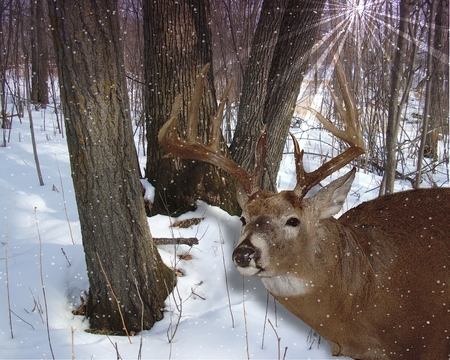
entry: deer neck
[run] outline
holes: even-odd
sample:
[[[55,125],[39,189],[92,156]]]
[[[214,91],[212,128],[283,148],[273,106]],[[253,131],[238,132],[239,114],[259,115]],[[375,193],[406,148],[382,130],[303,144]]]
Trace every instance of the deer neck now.
[[[339,314],[352,313],[361,301],[371,296],[369,288],[376,276],[374,269],[381,270],[369,254],[370,250],[365,244],[371,241],[365,240],[366,233],[356,233],[351,229],[342,225],[334,218],[322,220],[311,229],[312,235],[317,240],[309,250],[309,257],[305,257],[301,272],[291,272],[261,279],[264,285],[276,299],[287,306],[290,310],[303,319],[311,316],[311,320],[318,317],[317,313],[325,309],[323,315],[324,319],[333,314]],[[288,305],[295,302],[295,306]],[[314,325],[320,326],[320,322]]]

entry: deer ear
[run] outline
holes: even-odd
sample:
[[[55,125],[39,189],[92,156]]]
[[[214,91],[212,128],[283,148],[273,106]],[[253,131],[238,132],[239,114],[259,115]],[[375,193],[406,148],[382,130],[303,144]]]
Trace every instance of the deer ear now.
[[[331,217],[340,211],[349,192],[355,176],[356,169],[354,167],[352,170],[343,176],[335,180],[317,192],[314,196],[309,199],[311,206],[318,217],[318,219],[323,219]]]
[[[237,189],[236,196],[239,206],[240,204],[241,209],[243,209],[245,204],[248,202],[249,197],[248,195],[241,184],[239,182],[237,185]]]

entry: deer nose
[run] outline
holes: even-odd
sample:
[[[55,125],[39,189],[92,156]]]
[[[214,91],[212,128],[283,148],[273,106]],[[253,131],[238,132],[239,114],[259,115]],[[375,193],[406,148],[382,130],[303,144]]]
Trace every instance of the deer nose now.
[[[236,248],[233,252],[233,260],[236,266],[243,267],[247,267],[249,266],[252,259],[256,262],[259,257],[255,249],[250,247],[245,246],[241,246]]]
[[[233,260],[236,266],[245,267],[249,266],[251,261],[254,260],[256,266],[256,262],[259,258],[259,252],[254,248],[252,243],[248,240],[245,240],[235,248],[233,252]]]

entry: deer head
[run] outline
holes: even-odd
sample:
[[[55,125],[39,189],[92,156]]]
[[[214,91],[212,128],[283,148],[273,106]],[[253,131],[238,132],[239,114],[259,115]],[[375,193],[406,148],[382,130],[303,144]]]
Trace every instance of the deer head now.
[[[297,177],[297,184],[293,190],[275,194],[258,188],[264,166],[266,129],[262,134],[255,151],[255,168],[251,175],[220,152],[218,144],[225,92],[216,115],[212,120],[210,144],[201,144],[196,137],[196,109],[199,105],[207,66],[202,70],[194,90],[194,99],[190,105],[188,124],[190,131],[185,140],[179,139],[177,133],[177,116],[181,105],[180,98],[175,101],[170,118],[159,133],[159,142],[171,156],[207,161],[224,169],[241,183],[243,190],[238,197],[242,210],[242,234],[232,256],[238,271],[245,276],[258,276],[271,294],[290,311],[329,341],[334,356],[342,355],[363,359],[397,358],[420,359],[444,359],[450,356],[450,189],[417,190],[389,195],[370,201],[350,210],[337,219],[332,216],[340,211],[355,177],[355,169],[330,183],[311,197],[305,198],[306,193],[316,184],[364,152],[363,139],[358,121],[359,112],[340,63],[336,61],[336,75],[343,94],[345,109],[331,92],[345,129],[339,129],[312,109],[326,129],[349,144],[348,149],[312,172],[306,172],[303,165],[303,153],[293,135]]]

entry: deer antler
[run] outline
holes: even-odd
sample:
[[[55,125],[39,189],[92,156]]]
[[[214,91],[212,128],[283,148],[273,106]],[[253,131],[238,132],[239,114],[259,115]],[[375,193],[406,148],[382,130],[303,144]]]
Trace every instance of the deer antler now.
[[[337,137],[345,141],[350,146],[346,151],[322,165],[313,172],[306,172],[304,168],[303,161],[304,150],[300,150],[298,143],[293,134],[290,134],[293,140],[294,146],[294,152],[296,164],[297,184],[294,191],[297,195],[301,197],[305,196],[308,191],[322,180],[344,166],[357,157],[365,152],[364,142],[358,118],[361,113],[361,109],[357,109],[353,93],[347,80],[341,62],[335,56],[335,66],[336,74],[343,96],[345,107],[345,111],[332,89],[328,87],[339,114],[345,126],[345,130],[340,130],[318,112],[310,107],[309,110],[313,112],[327,130]]]
[[[220,138],[220,127],[226,98],[231,88],[231,84],[227,86],[222,96],[216,113],[211,119],[211,127],[210,131],[209,144],[202,144],[197,137],[197,132],[198,116],[206,75],[211,64],[207,63],[202,69],[196,81],[192,98],[188,110],[188,126],[186,140],[179,139],[177,132],[177,118],[182,105],[182,101],[181,94],[177,95],[173,104],[169,120],[162,127],[158,135],[158,142],[168,153],[163,157],[177,157],[185,159],[191,159],[203,161],[218,166],[240,182],[247,194],[252,194],[259,190],[260,177],[263,170],[266,153],[266,140],[267,136],[265,128],[257,144],[255,154],[255,165],[253,174],[249,174],[246,170],[227,157],[221,152],[219,144]]]

